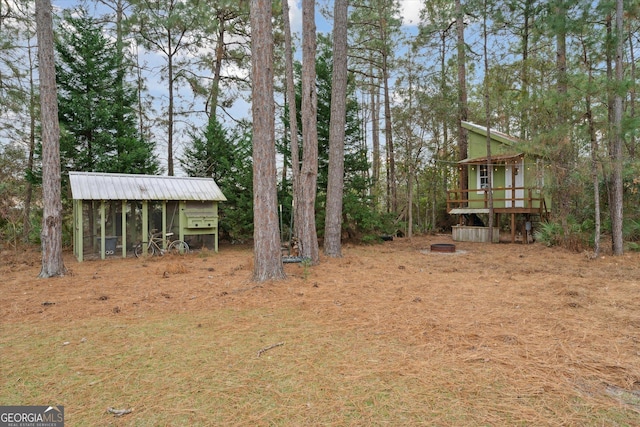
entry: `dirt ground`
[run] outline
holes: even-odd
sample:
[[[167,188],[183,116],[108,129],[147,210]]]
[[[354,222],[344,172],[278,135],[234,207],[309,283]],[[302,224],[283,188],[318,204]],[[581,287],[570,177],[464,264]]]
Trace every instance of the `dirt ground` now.
[[[446,353],[452,370],[479,365],[487,366],[514,385],[509,397],[515,399],[547,393],[587,399],[605,405],[616,405],[640,413],[640,253],[629,253],[619,257],[605,255],[593,260],[585,253],[574,253],[537,244],[488,244],[456,242],[456,253],[437,253],[430,250],[433,243],[454,243],[448,235],[398,239],[371,246],[345,245],[342,259],[322,258],[320,265],[285,264],[288,280],[258,284],[251,281],[253,251],[247,246],[221,245],[219,253],[197,252],[182,256],[96,260],[78,263],[70,253],[65,255],[66,277],[37,280],[40,267],[39,253],[5,251],[0,254],[1,295],[0,318],[5,327],[14,322],[63,322],[71,319],[133,317],[146,313],[211,311],[223,308],[241,309],[262,306],[310,311],[335,327],[343,327],[406,342],[429,354]]]

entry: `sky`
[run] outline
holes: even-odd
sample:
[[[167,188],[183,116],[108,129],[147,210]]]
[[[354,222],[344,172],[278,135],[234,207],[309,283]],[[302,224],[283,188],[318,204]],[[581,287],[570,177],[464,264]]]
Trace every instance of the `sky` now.
[[[147,87],[149,94],[153,97],[156,110],[160,114],[165,110],[167,86],[160,78],[158,71],[147,73]],[[400,0],[403,29],[410,33],[415,32],[417,28],[417,20],[420,14],[420,8],[424,0]],[[291,28],[293,33],[298,33],[298,40],[301,40],[302,20],[301,0],[289,0]],[[328,33],[332,31],[332,23],[326,20],[320,13],[321,7],[332,7],[334,1],[328,0],[319,0],[316,4],[316,19],[317,33]],[[166,146],[167,136],[162,127],[156,126],[155,131],[155,136],[158,147],[158,156],[161,163],[166,165]],[[235,118],[249,117],[251,113],[251,105],[246,101],[239,99],[228,112]],[[185,124],[178,121],[175,126],[179,129],[174,135],[174,145],[179,152],[187,139]],[[158,68],[166,61],[154,54],[146,53],[143,59],[153,67]],[[52,0],[55,9],[71,8],[79,4],[78,0]],[[99,13],[110,13],[109,9],[97,2],[97,7],[101,8]],[[189,121],[196,124],[200,121],[204,122],[205,118],[203,117],[190,119]],[[179,174],[179,166],[176,161],[176,174]],[[190,94],[184,97],[192,100]],[[180,154],[176,152],[175,159]],[[201,104],[200,109],[204,108]],[[201,100],[197,101],[202,104]]]

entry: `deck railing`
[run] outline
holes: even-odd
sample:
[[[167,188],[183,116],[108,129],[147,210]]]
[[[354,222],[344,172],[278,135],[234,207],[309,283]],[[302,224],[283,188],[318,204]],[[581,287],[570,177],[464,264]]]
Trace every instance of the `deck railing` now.
[[[529,187],[494,187],[491,189],[487,188],[483,189],[451,189],[447,191],[447,212],[451,212],[454,209],[462,209],[467,208],[474,209],[489,209],[489,191],[493,191],[493,203],[495,209],[524,211],[531,213],[538,213],[541,215],[547,214],[546,205],[543,193],[537,188]]]

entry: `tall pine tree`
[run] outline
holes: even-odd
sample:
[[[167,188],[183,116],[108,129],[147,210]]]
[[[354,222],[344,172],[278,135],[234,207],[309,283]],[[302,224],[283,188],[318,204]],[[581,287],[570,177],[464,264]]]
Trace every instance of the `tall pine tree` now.
[[[58,59],[57,65],[59,116],[62,129],[61,145],[62,169],[84,171],[153,174],[158,172],[159,166],[154,154],[154,144],[142,138],[138,133],[135,112],[136,95],[134,89],[126,84],[121,77],[123,60],[122,55],[115,44],[104,35],[102,26],[83,9],[75,11],[66,11],[56,44]]]

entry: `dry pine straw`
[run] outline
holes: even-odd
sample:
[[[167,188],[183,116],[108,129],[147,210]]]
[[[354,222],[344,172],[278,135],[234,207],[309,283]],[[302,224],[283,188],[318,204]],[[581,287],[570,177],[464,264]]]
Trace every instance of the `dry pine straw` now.
[[[143,316],[155,319],[182,313],[210,313],[220,310],[297,310],[326,336],[348,334],[371,345],[370,363],[366,370],[358,369],[364,355],[350,355],[347,344],[333,362],[345,373],[334,381],[345,387],[357,387],[360,377],[412,381],[421,401],[442,400],[444,392],[456,405],[472,407],[485,424],[502,424],[505,419],[530,425],[579,425],[590,415],[618,406],[623,414],[640,413],[636,392],[640,389],[640,257],[637,253],[591,260],[586,256],[539,245],[496,245],[457,243],[457,254],[429,253],[430,243],[451,243],[448,235],[396,240],[373,246],[345,246],[343,259],[323,258],[320,266],[284,265],[289,278],[284,282],[258,284],[251,282],[252,254],[250,248],[222,247],[219,254],[193,254],[183,257],[75,262],[68,256],[69,276],[44,281],[35,279],[40,265],[28,256],[5,257],[0,272],[4,276],[0,314],[6,323],[60,324],[81,319],[130,319]],[[318,349],[311,345],[306,354],[301,332],[291,329],[285,344],[269,350],[262,357],[293,353],[302,360],[312,360]],[[448,424],[451,412],[436,405],[430,409],[431,422]],[[253,354],[279,341],[258,343],[247,353]],[[558,400],[573,409],[558,410]]]

